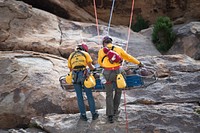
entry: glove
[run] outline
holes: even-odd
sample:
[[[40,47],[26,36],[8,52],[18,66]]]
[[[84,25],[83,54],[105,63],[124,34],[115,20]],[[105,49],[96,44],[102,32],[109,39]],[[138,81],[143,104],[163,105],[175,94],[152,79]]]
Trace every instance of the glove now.
[[[143,65],[141,62],[137,65],[140,67],[144,67],[144,63]]]

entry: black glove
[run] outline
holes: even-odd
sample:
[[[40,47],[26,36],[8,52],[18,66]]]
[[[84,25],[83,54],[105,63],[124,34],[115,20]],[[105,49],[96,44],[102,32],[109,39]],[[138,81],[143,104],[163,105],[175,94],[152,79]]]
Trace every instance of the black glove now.
[[[144,67],[144,63],[143,65],[141,62],[137,65],[140,67]]]

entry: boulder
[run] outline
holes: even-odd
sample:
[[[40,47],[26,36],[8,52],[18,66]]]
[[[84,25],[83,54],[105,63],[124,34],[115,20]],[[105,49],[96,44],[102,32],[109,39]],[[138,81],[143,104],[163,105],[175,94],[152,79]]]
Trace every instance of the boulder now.
[[[175,41],[173,45],[170,50],[169,50],[167,54],[185,54],[197,60],[200,60],[200,22],[190,22],[190,23],[182,25],[178,25],[174,27],[174,30],[177,36]]]
[[[77,104],[75,92],[66,92],[62,90],[59,81],[59,77],[66,74],[70,71],[67,67],[67,60],[61,57],[53,55],[38,53],[29,51],[25,51],[5,52],[1,51],[0,54],[0,72],[0,119],[0,128],[4,128],[19,127],[22,125],[27,125],[33,116],[39,116],[51,113],[63,114],[64,113],[77,113],[79,112]],[[104,97],[99,93],[94,94],[96,102],[97,108],[103,108],[102,100]],[[86,97],[85,98],[87,109],[89,108]]]
[[[120,110],[119,116],[116,116],[113,124],[110,124],[107,119],[106,112],[105,108],[98,110],[100,116],[97,120],[93,121],[91,115],[89,111],[87,113],[88,118],[89,118],[88,122],[82,121],[79,118],[79,114],[49,114],[42,117],[36,117],[32,118],[31,123],[38,126],[44,130],[51,133],[57,132],[62,133],[70,132],[71,133],[84,132],[82,133],[92,132],[96,132],[100,133],[104,132],[127,133],[127,132],[148,133],[146,132],[159,133],[163,132],[170,133],[183,133],[197,133],[200,129],[200,116],[199,112],[200,92],[200,62],[195,60],[191,58],[186,55],[166,55],[164,56],[147,56],[140,58],[144,63],[147,67],[156,69],[157,75],[157,81],[151,84],[145,84],[146,86],[142,87],[138,87],[128,88],[131,90],[126,90],[122,96],[121,102],[119,110]],[[145,76],[143,80],[145,81]]]

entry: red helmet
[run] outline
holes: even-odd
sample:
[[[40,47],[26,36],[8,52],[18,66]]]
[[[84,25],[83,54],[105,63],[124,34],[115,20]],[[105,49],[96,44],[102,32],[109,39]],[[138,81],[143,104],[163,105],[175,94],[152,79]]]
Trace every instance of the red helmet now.
[[[83,43],[84,44],[78,45],[78,49],[83,50],[87,52],[88,52],[88,46],[87,45]]]
[[[113,40],[111,40],[113,39],[108,36],[105,36],[102,40],[102,44],[107,43],[112,43]]]

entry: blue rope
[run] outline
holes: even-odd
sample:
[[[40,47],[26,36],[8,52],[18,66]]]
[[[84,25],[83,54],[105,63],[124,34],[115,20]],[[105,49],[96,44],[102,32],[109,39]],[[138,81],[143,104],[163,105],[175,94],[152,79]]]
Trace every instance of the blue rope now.
[[[114,8],[115,0],[112,1],[112,6],[110,14],[110,17],[108,25],[108,31],[107,35],[109,35],[109,32],[111,21]]]

